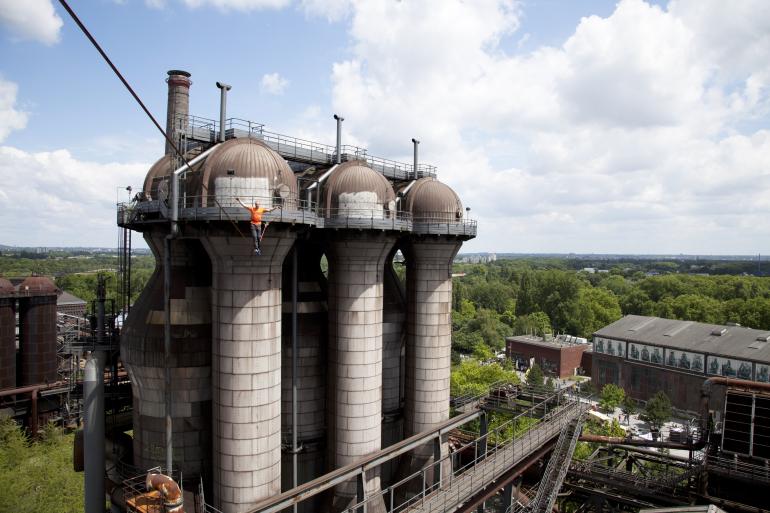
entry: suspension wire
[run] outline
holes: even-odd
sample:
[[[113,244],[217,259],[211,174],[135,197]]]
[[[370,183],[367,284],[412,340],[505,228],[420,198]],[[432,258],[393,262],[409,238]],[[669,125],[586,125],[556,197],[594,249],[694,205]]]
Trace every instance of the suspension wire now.
[[[189,168],[189,164],[181,153],[171,137],[166,133],[152,114],[140,98],[109,57],[65,0],[59,0],[60,3],[72,18],[84,34],[89,40],[105,61],[110,67],[139,105],[163,136],[165,140],[169,143],[176,153]]]
[[[112,70],[152,122],[165,139],[171,146],[175,153],[183,162],[188,169],[192,170],[192,168],[187,160],[171,137],[164,130],[122,74],[77,15],[69,5],[66,0],[59,0],[60,3]],[[227,217],[242,237],[245,238],[245,236],[235,222],[214,197],[214,201],[220,209]],[[203,183],[203,187],[208,193],[208,187]],[[219,128],[224,131],[224,126]]]

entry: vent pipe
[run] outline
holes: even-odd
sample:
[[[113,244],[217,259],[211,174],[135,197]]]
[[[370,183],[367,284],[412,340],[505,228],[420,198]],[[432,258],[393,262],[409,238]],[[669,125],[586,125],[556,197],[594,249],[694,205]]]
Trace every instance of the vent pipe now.
[[[413,146],[413,167],[414,179],[418,179],[418,146],[420,141],[414,138],[411,139]]]
[[[337,128],[336,135],[336,164],[341,164],[341,124],[344,118],[334,113],[334,118],[336,121],[336,130]]]
[[[225,142],[225,130],[226,108],[226,102],[227,92],[231,89],[230,85],[220,82],[216,82],[216,86],[220,89],[221,93],[220,102],[220,123],[219,142]]]
[[[180,70],[169,70],[166,81],[168,85],[167,115],[166,132],[168,136],[176,145],[178,142],[178,132],[180,128],[186,127],[189,113],[189,89],[192,83],[190,79],[190,73]],[[166,141],[165,150],[165,155],[174,155],[174,149],[170,142]],[[180,148],[180,151],[184,152],[184,148]]]

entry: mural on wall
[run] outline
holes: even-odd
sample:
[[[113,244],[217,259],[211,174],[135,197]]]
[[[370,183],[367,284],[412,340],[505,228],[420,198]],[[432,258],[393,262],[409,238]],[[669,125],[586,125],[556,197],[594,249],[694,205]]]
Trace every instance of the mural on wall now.
[[[646,362],[660,364],[664,364],[664,352],[662,348],[641,344],[631,343],[629,348],[628,357],[630,359]]]
[[[715,356],[708,356],[707,374],[711,374],[742,379],[752,379],[752,365],[750,362]]]
[[[596,337],[594,340],[594,352],[601,353],[613,356],[625,357],[626,353],[626,343],[621,341]]]
[[[756,371],[755,380],[761,382],[770,382],[770,366],[761,364],[756,364]]]
[[[700,372],[704,372],[704,357],[702,354],[676,350],[666,349],[666,357],[665,364],[668,366]]]

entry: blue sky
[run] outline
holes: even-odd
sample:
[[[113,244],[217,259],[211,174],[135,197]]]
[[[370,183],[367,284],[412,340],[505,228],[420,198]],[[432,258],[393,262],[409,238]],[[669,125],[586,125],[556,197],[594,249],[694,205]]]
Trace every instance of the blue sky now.
[[[409,160],[411,136],[422,139],[421,157],[439,166],[439,177],[455,189],[480,223],[479,237],[463,250],[508,252],[763,253],[770,251],[770,134],[767,127],[770,77],[770,4],[763,1],[674,0],[670,2],[459,0],[392,1],[312,0],[72,0],[73,7],[163,125],[165,117],[165,70],[177,68],[192,72],[191,113],[212,118],[218,114],[217,79],[232,84],[228,114],[264,123],[273,130],[326,142],[334,141],[333,111],[346,116],[344,140],[368,146],[371,154]],[[57,2],[0,0],[0,206],[0,245],[112,245],[116,237],[114,202],[118,188],[138,184],[163,147],[160,136]]]

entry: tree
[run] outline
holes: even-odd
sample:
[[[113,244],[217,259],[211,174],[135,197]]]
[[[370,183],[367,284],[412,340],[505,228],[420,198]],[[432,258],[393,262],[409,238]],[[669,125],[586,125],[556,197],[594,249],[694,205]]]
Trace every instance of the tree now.
[[[621,309],[616,296],[610,290],[602,288],[581,288],[578,294],[576,316],[571,319],[575,326],[574,330],[574,334],[579,336],[588,337],[597,330],[619,319],[622,315]]]
[[[609,383],[602,388],[600,402],[600,407],[604,412],[609,413],[613,412],[616,408],[622,404],[625,398],[625,391],[618,386],[611,383]]]
[[[485,366],[478,361],[473,359],[466,359],[452,369],[450,380],[450,385],[451,395],[455,397],[466,395],[479,395],[486,392],[491,384],[498,382],[519,383],[520,381],[517,374],[513,371],[506,370],[496,362]]]
[[[535,293],[537,286],[534,280],[534,275],[531,271],[527,271],[522,274],[519,285],[519,289],[516,300],[516,314],[520,316],[528,314],[538,310],[537,299],[536,301]]]
[[[544,312],[538,311],[530,314],[516,317],[516,319],[513,325],[513,331],[514,335],[534,334],[538,336],[543,337],[547,334],[553,333],[550,324],[550,320]]]
[[[536,362],[527,372],[526,376],[527,384],[533,387],[538,387],[542,388],[544,385],[544,374],[542,370]]]
[[[663,391],[658,391],[647,403],[644,411],[641,417],[645,422],[649,423],[651,427],[658,429],[662,427],[663,424],[671,419],[672,413],[672,408],[670,400]]]
[[[629,424],[629,420],[630,416],[636,412],[637,407],[636,403],[634,399],[627,395],[623,399],[621,406],[622,411],[626,416],[627,424]]]

